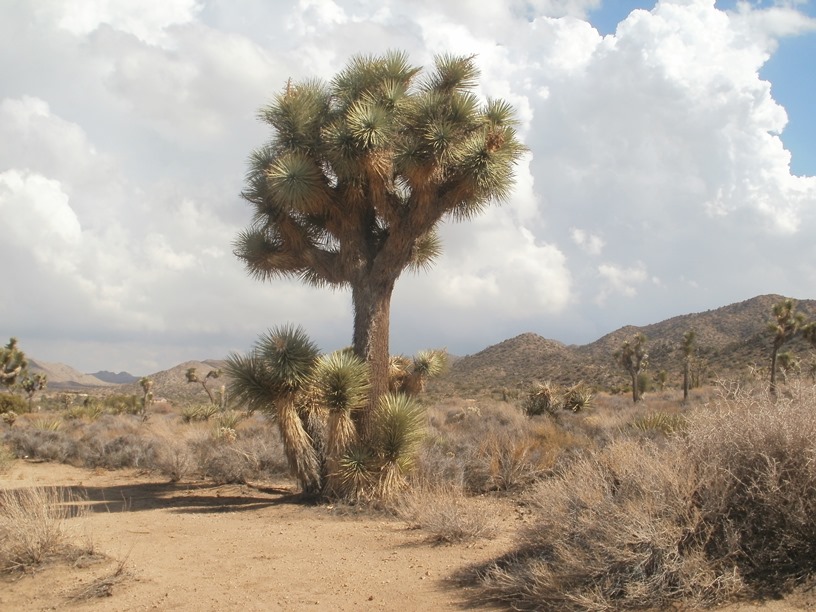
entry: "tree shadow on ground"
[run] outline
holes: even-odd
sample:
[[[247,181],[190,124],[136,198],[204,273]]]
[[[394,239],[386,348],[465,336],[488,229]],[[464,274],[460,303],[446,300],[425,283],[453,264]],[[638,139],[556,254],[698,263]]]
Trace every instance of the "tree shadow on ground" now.
[[[81,500],[80,504],[93,512],[130,512],[161,509],[182,513],[215,513],[248,511],[287,504],[298,505],[311,505],[312,500],[299,493],[283,488],[235,484],[218,485],[204,482],[181,483],[163,482],[147,482],[105,486],[72,486],[68,488]]]

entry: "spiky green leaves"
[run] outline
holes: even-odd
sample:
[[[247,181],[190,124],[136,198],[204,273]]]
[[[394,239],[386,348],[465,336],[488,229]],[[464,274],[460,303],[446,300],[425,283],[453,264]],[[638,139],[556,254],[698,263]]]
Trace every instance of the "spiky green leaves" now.
[[[406,89],[420,69],[409,65],[407,53],[396,51],[389,51],[383,56],[359,55],[352,57],[346,68],[339,73],[332,82],[332,88],[336,98],[342,106],[347,106],[367,95],[378,93],[386,99],[390,90],[393,102],[396,88]]]
[[[329,199],[325,177],[321,168],[317,166],[314,159],[302,153],[289,153],[279,157],[269,164],[266,174],[269,190],[269,197],[279,204],[295,212],[310,214],[320,214]]]
[[[418,447],[424,434],[426,421],[426,414],[424,409],[415,399],[403,394],[393,394],[389,393],[381,397],[375,414],[375,432],[376,448],[384,461],[398,464],[402,470],[407,471],[413,465]]]
[[[435,229],[418,238],[414,244],[411,260],[409,262],[408,267],[413,271],[426,271],[430,269],[441,254],[443,249],[441,240]]]
[[[313,385],[320,402],[331,411],[342,412],[350,412],[366,405],[369,390],[368,365],[350,351],[338,351],[327,355],[323,355],[317,360],[312,377]]]
[[[418,352],[414,358],[413,363],[413,370],[425,378],[430,378],[438,376],[445,371],[448,365],[448,353],[444,350],[434,349],[432,350],[423,350]]]
[[[366,100],[353,104],[346,115],[346,123],[349,133],[360,150],[369,150],[386,145],[391,137],[393,122],[389,112],[385,108],[374,102]]]
[[[300,151],[305,153],[314,152],[319,148],[320,134],[326,116],[329,111],[331,97],[330,93],[322,82],[314,80],[298,84],[288,82],[283,92],[276,97],[274,101],[261,110],[260,117],[275,129],[277,136],[275,141],[278,150]]]
[[[259,338],[251,352],[246,355],[232,354],[228,356],[225,369],[230,381],[229,387],[230,395],[237,403],[245,406],[249,411],[260,410],[274,412],[274,405],[285,396],[293,394],[303,388],[310,379],[319,353],[318,349],[302,328],[289,325],[285,325],[270,330]]]
[[[319,82],[291,83],[260,114],[275,130],[269,143],[252,154],[244,197],[256,207],[252,228],[239,236],[235,250],[252,275],[265,280],[280,276],[297,277],[311,284],[345,285],[360,281],[359,269],[372,269],[375,257],[391,262],[387,273],[394,281],[406,267],[427,268],[440,250],[432,229],[447,215],[461,221],[479,213],[492,201],[506,199],[513,183],[513,167],[524,150],[512,129],[515,122],[512,106],[501,100],[489,100],[483,105],[473,90],[479,74],[473,56],[439,55],[431,72],[417,83],[420,69],[409,64],[406,53],[392,51],[380,56],[355,56],[329,84]],[[405,245],[417,245],[409,252]]]
[[[256,345],[256,352],[262,356],[271,375],[278,383],[281,389],[287,392],[294,392],[302,388],[309,380],[319,354],[319,349],[300,326],[284,325],[271,330],[261,337]]]
[[[478,82],[479,71],[474,62],[475,56],[457,56],[450,54],[443,54],[435,56],[435,70],[428,78],[423,88],[429,91],[437,91],[448,93],[460,90],[466,90],[476,86]]]

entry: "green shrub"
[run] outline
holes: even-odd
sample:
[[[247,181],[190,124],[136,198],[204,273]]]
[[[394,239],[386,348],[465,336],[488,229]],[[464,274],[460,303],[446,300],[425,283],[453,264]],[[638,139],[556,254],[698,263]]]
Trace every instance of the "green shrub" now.
[[[28,404],[25,399],[17,395],[10,393],[0,392],[0,413],[13,412],[17,414],[21,414],[28,411]]]
[[[636,417],[631,424],[634,429],[645,432],[653,431],[657,431],[665,435],[669,435],[675,433],[685,431],[687,424],[687,420],[682,414],[671,414],[663,412],[655,412]]]

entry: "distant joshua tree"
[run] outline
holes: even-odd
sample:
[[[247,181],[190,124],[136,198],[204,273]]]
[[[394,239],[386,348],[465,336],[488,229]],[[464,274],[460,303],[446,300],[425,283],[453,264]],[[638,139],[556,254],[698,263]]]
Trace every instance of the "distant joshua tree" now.
[[[42,373],[37,373],[32,376],[27,375],[23,378],[20,384],[28,399],[28,411],[32,413],[34,395],[45,388],[47,384],[47,375]]]
[[[685,403],[688,399],[690,383],[690,373],[691,365],[696,349],[696,332],[693,330],[689,330],[683,334],[683,340],[681,345],[681,349],[683,356],[683,400]]]
[[[615,353],[615,361],[624,368],[631,377],[633,398],[633,402],[636,403],[642,399],[642,395],[639,385],[639,374],[648,367],[648,354],[646,348],[647,339],[645,335],[641,333],[637,333],[631,339],[624,342],[620,350]]]
[[[795,300],[787,298],[773,306],[772,311],[773,318],[768,325],[768,329],[773,335],[771,362],[770,385],[769,391],[772,395],[776,395],[776,377],[779,353],[781,347],[793,339],[800,331],[805,326],[805,318],[803,314],[796,311],[797,304]],[[808,334],[813,333],[808,330]]]
[[[138,381],[143,391],[142,404],[142,415],[146,417],[148,412],[149,407],[152,402],[153,398],[152,387],[153,389],[153,380],[148,377],[143,377]]]
[[[186,372],[186,378],[188,383],[200,383],[207,394],[209,398],[210,402],[213,406],[217,405],[214,397],[207,385],[210,379],[219,379],[222,373],[221,369],[214,370],[210,370],[202,380],[197,374],[197,368],[191,367]]]

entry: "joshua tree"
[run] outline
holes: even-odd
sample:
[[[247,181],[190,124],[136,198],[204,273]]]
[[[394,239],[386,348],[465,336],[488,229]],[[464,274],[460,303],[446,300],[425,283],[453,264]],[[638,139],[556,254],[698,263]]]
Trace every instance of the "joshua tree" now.
[[[370,368],[370,393],[364,416],[374,413],[380,396],[388,391],[390,302],[395,283],[404,270],[428,269],[442,249],[436,228],[444,220],[467,220],[479,214],[492,202],[507,199],[513,184],[513,169],[525,149],[516,138],[514,111],[504,100],[480,101],[473,92],[479,74],[472,57],[437,56],[433,70],[424,76],[400,51],[378,56],[356,56],[329,83],[313,80],[288,84],[259,115],[274,130],[270,142],[252,154],[243,197],[254,207],[254,222],[236,238],[235,252],[252,276],[265,280],[291,276],[311,285],[350,288],[354,315],[352,349]]]
[[[801,362],[793,353],[789,351],[781,352],[777,355],[777,363],[778,369],[783,379],[783,382],[787,382],[787,376],[789,372],[797,373],[801,372]]]
[[[27,375],[23,378],[20,384],[28,399],[28,411],[32,413],[34,395],[45,388],[47,384],[47,375],[42,373],[37,373],[32,376]]]
[[[248,355],[229,355],[226,366],[230,396],[249,411],[263,410],[277,421],[290,469],[305,493],[353,499],[366,494],[387,495],[404,483],[405,474],[410,469],[425,419],[424,412],[416,401],[402,393],[389,393],[381,396],[371,421],[371,434],[363,441],[354,414],[367,407],[370,390],[368,365],[349,349],[323,356],[301,328],[286,326],[269,331],[259,339]]]
[[[696,349],[696,332],[693,330],[689,330],[683,334],[683,340],[681,346],[683,357],[683,400],[685,403],[688,399],[690,382],[690,372],[692,360]]]
[[[11,387],[16,383],[18,378],[24,376],[28,364],[25,355],[17,346],[17,338],[11,337],[7,345],[0,349],[0,383],[7,388]]]
[[[149,377],[143,377],[138,381],[143,391],[142,404],[142,415],[146,418],[149,407],[152,402],[153,398],[152,388],[154,383]]]
[[[188,384],[193,382],[201,384],[207,394],[210,401],[211,405],[215,406],[217,405],[214,397],[211,391],[207,385],[210,379],[217,379],[222,375],[222,371],[219,369],[209,371],[203,379],[197,375],[197,368],[191,366],[185,373]],[[222,394],[222,404],[224,403]]]
[[[796,311],[796,301],[788,298],[773,305],[772,312],[773,320],[769,322],[768,329],[773,335],[771,360],[770,391],[772,395],[776,395],[776,379],[778,355],[781,347],[795,337],[805,323],[804,315]]]
[[[413,359],[402,355],[392,356],[389,361],[389,391],[396,393],[402,393],[414,397],[424,391],[427,379],[440,375],[448,366],[448,355],[445,350],[436,349],[419,352]]]
[[[615,353],[615,361],[624,368],[631,377],[633,398],[634,403],[638,402],[642,397],[639,387],[639,374],[648,367],[648,355],[646,349],[647,337],[641,333],[637,333],[629,340],[625,340],[620,350]]]

